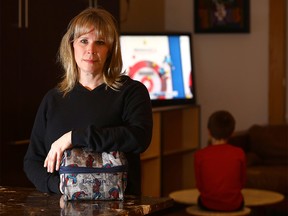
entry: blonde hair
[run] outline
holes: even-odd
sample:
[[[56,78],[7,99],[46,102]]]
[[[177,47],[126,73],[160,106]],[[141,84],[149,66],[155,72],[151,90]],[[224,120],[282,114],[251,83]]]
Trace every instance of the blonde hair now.
[[[95,8],[87,8],[71,20],[68,26],[67,31],[63,37],[60,46],[59,51],[58,58],[65,72],[62,81],[58,85],[59,90],[63,92],[64,96],[73,89],[79,78],[78,75],[78,67],[75,60],[74,55],[73,41],[78,38],[82,35],[87,33],[93,28],[99,36],[104,38],[109,47],[108,56],[103,69],[103,79],[105,84],[109,87],[115,90],[119,89],[121,85],[120,79],[122,70],[122,59],[120,45],[119,35],[116,20],[110,13],[103,9]]]

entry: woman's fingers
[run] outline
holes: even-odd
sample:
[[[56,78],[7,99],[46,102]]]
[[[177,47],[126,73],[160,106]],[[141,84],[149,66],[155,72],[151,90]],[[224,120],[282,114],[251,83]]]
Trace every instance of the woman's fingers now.
[[[72,147],[71,140],[71,131],[67,133],[66,133],[52,144],[47,156],[44,162],[44,167],[48,168],[47,169],[47,172],[53,173],[55,169],[57,172],[60,168],[62,157],[64,150],[65,150]]]
[[[49,168],[49,172],[52,173],[54,172],[55,165],[55,161],[57,157],[57,153],[56,153],[52,154],[52,155],[50,159]]]
[[[53,173],[54,169],[54,159],[55,157],[52,149],[51,148],[47,156],[45,161],[47,161],[46,166],[47,164],[46,168],[47,166],[47,172]]]
[[[56,170],[59,170],[62,154],[60,150],[56,151],[54,151],[53,147],[52,147],[49,152],[44,162],[44,168],[45,166],[47,168],[47,172],[53,173],[55,169]]]
[[[59,170],[62,158],[62,153],[57,155],[56,166],[56,171],[58,171]]]

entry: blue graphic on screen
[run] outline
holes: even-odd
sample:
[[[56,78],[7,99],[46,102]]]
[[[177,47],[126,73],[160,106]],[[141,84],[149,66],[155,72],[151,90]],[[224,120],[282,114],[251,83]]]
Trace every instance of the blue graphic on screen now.
[[[173,90],[179,94],[175,97],[178,98],[184,98],[185,96],[184,86],[183,82],[182,69],[181,55],[180,46],[180,42],[179,37],[175,36],[169,36],[168,41],[169,39],[169,43],[170,55],[173,66],[172,71],[172,80]]]

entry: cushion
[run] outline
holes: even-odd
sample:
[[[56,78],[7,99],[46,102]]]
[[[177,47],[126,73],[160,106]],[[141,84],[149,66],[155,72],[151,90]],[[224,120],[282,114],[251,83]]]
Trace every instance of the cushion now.
[[[263,164],[263,161],[256,153],[252,152],[247,152],[246,155],[246,162],[247,166],[252,166],[259,165]]]
[[[252,126],[249,130],[250,142],[251,146],[250,147],[250,151],[258,155],[263,162],[263,164],[270,165],[288,165],[288,124],[284,125],[274,125],[264,126],[256,125]]]
[[[251,166],[253,167],[248,167],[247,172],[247,179],[245,187],[250,188],[262,189],[275,191],[281,193],[285,195],[288,195],[288,167],[286,166]]]

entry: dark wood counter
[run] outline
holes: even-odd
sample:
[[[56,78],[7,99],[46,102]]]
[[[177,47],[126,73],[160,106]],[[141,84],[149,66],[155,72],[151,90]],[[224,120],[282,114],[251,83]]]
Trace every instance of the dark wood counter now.
[[[7,187],[0,186],[0,215],[7,215],[11,216],[18,215],[47,215],[51,216],[56,215],[81,215],[86,216],[103,215],[107,216],[112,215],[120,215],[139,216],[157,212],[168,208],[173,205],[173,200],[167,197],[161,198],[126,196],[124,201],[72,201],[64,202],[60,195],[42,193],[33,188]]]

